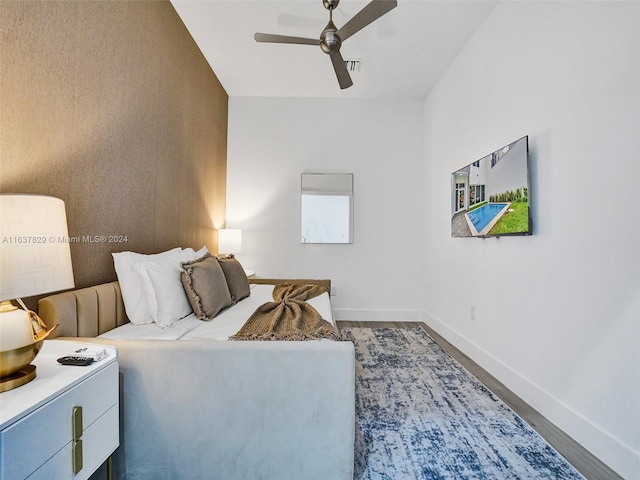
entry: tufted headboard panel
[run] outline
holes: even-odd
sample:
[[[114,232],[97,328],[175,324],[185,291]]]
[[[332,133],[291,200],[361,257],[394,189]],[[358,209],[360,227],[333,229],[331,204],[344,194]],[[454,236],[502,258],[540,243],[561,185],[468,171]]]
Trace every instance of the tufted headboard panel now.
[[[48,326],[59,325],[49,338],[60,337],[94,337],[129,322],[125,312],[119,282],[112,282],[53,295],[40,299],[38,303],[38,314]]]

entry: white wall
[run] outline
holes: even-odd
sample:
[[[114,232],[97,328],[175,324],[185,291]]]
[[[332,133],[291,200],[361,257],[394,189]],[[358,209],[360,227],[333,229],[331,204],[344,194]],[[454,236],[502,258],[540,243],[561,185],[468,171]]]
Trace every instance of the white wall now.
[[[423,124],[422,100],[379,101],[365,100],[231,97],[229,107],[228,168],[227,173],[227,226],[243,228],[243,253],[237,256],[245,267],[254,269],[260,277],[279,277],[331,278],[337,294],[333,299],[335,318],[353,320],[421,320],[422,256],[422,225],[419,219],[422,214]],[[347,245],[317,245],[300,243],[300,176],[303,172],[354,173],[354,243]]]
[[[639,185],[640,174],[640,2],[504,2],[499,4],[425,101],[424,244],[425,284],[422,295],[427,322],[627,479],[640,479],[640,252]],[[496,239],[450,238],[450,172],[526,134],[530,135],[534,236]],[[469,318],[472,305],[475,309],[475,322]]]

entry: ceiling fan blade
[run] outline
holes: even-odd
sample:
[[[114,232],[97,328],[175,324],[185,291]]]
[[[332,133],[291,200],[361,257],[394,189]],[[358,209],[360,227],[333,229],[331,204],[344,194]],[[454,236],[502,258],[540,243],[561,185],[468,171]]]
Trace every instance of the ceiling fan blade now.
[[[314,45],[320,45],[320,39],[313,39],[301,37],[288,36],[282,35],[259,33],[255,33],[254,38],[256,42],[275,43],[295,44]]]
[[[337,34],[340,38],[343,41],[359,31],[385,14],[397,6],[397,0],[373,0],[368,4],[355,15],[343,26],[337,31]]]
[[[333,53],[330,56],[337,78],[341,89],[345,89],[353,85],[352,80],[345,65],[344,60],[339,50],[338,50]]]

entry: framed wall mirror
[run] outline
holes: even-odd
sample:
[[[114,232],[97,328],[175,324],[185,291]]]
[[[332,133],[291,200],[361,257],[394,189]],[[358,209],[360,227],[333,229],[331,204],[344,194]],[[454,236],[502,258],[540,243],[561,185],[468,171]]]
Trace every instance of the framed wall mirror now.
[[[353,174],[303,173],[301,177],[301,243],[311,243],[346,244],[353,243]]]

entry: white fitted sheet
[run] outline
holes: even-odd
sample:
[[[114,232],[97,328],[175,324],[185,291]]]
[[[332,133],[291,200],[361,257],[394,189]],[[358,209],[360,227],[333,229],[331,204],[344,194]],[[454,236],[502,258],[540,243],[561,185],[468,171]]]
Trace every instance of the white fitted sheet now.
[[[272,301],[273,285],[252,284],[250,296],[242,300],[235,305],[223,310],[211,321],[207,322],[199,320],[193,313],[170,326],[164,328],[154,323],[144,325],[126,324],[103,334],[98,337],[103,338],[122,340],[205,340],[228,341],[229,337],[237,333],[254,311],[262,304]],[[325,293],[307,301],[316,309],[324,319],[334,325],[329,294]]]

